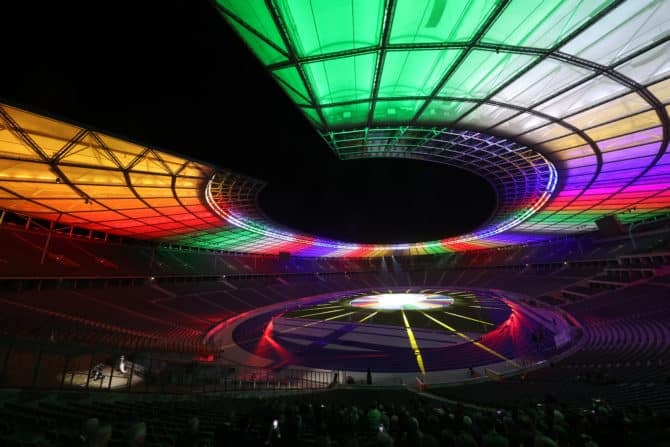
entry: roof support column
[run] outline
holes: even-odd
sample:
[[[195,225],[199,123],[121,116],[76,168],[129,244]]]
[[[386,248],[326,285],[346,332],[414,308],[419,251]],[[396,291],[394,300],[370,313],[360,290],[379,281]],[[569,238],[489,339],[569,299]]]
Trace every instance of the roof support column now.
[[[61,214],[60,213],[55,221],[51,221],[49,225],[49,231],[43,248],[42,253],[40,264],[43,265],[47,254],[48,248],[53,231],[55,224],[60,220],[61,216]]]

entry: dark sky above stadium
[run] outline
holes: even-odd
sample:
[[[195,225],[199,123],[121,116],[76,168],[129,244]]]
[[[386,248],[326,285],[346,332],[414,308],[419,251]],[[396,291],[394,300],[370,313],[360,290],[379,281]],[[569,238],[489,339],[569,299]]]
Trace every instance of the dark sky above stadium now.
[[[0,71],[0,100],[80,124],[147,145],[175,152],[261,179],[269,183],[260,196],[261,208],[276,221],[309,233],[357,242],[408,242],[436,239],[465,232],[486,221],[494,206],[494,194],[486,181],[464,171],[425,162],[398,160],[340,161],[262,67],[207,0],[151,1],[51,2],[23,1],[3,6],[4,66]]]

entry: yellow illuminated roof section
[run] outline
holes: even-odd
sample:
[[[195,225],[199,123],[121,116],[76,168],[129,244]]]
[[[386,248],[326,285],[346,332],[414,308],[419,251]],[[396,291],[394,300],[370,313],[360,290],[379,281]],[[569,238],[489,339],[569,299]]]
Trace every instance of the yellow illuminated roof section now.
[[[210,166],[81,127],[5,105],[0,105],[0,208],[34,217],[119,235],[145,239],[164,238],[219,227],[225,227],[226,223],[211,211],[203,201],[204,186],[214,171]]]

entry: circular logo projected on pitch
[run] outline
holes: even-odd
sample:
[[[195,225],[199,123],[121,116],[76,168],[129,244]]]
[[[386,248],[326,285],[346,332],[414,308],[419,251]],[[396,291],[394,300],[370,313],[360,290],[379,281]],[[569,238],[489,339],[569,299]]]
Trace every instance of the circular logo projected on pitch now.
[[[426,310],[435,309],[450,305],[454,303],[454,299],[445,295],[430,293],[432,294],[414,293],[388,293],[369,295],[353,299],[349,304],[353,307],[357,307],[369,309],[388,310]]]

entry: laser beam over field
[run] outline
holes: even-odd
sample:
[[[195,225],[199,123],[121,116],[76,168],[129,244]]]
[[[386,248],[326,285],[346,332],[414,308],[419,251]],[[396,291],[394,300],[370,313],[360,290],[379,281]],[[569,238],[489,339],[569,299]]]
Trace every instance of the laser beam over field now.
[[[291,327],[291,328],[281,331],[275,331],[278,333],[283,335],[292,332],[296,330],[305,328],[317,325],[324,321],[328,321],[340,318],[349,315],[356,313],[356,311],[352,311],[354,312],[350,312],[343,314],[334,316],[320,320],[313,321],[303,325]]]
[[[338,309],[321,312],[313,313],[305,315],[301,315],[297,316],[297,317],[301,318],[313,316],[326,314],[331,313],[338,312],[342,310],[342,307],[339,307]]]
[[[357,313],[356,311],[352,311],[352,312],[345,313],[340,315],[333,316],[333,317],[326,318],[322,321],[330,321],[336,319],[337,319],[350,315]]]
[[[317,321],[312,321],[306,324],[298,326],[296,326],[283,330],[277,330],[276,332],[281,335],[289,333],[299,329],[301,329],[313,326],[321,323],[323,321],[321,320],[315,320]]]
[[[422,356],[419,347],[409,323],[404,311],[401,309],[401,313],[411,347],[415,355],[416,360],[420,370],[423,375],[425,375],[425,369]]]
[[[464,319],[469,320],[483,324],[492,326],[496,326],[492,323],[481,320],[469,317],[459,314],[451,312],[445,311],[443,312],[446,314],[451,315],[460,318]]]
[[[460,337],[465,339],[481,349],[501,359],[511,363],[517,367],[521,367],[514,360],[510,359],[503,355],[490,348],[466,335],[446,324],[429,315],[424,312],[421,312],[424,316],[441,326],[451,331]]]
[[[359,323],[361,323],[373,317],[379,313],[376,311],[364,317],[363,319],[359,320]]]

